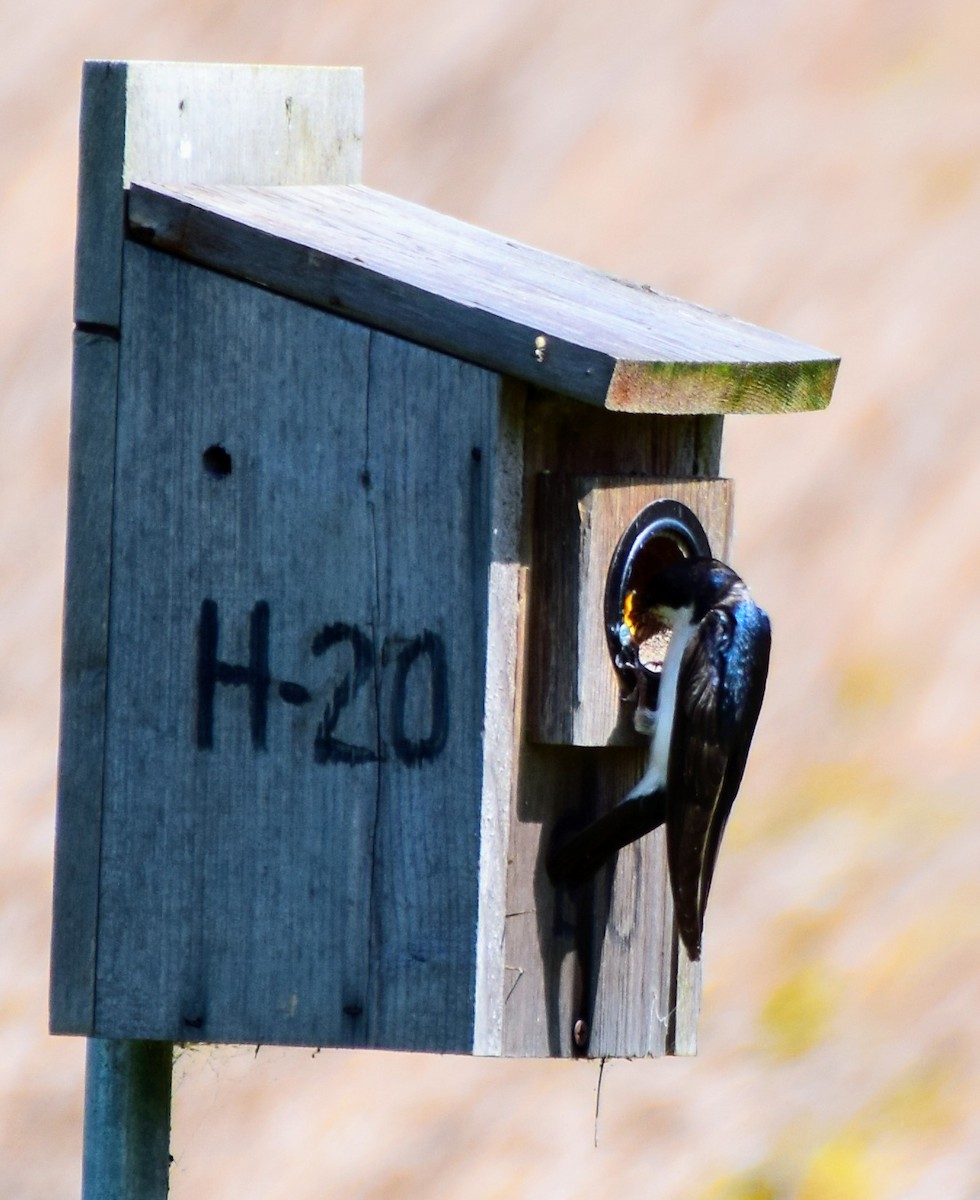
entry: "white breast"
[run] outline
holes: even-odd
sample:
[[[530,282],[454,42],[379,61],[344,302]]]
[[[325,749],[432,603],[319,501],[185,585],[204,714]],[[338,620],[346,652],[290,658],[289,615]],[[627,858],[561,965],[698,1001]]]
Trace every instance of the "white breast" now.
[[[693,607],[678,610],[673,626],[659,682],[656,721],[647,769],[642,779],[630,792],[627,799],[650,794],[664,787],[667,777],[667,771],[680,667],[684,652],[697,627],[697,623],[693,621]]]

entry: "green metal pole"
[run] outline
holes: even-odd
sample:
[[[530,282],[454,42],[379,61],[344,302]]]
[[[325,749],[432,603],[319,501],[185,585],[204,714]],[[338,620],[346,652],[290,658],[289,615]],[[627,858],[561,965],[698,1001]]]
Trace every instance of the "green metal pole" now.
[[[173,1047],[167,1042],[90,1039],[87,1044],[82,1200],[166,1200],[169,1189],[171,1090]]]

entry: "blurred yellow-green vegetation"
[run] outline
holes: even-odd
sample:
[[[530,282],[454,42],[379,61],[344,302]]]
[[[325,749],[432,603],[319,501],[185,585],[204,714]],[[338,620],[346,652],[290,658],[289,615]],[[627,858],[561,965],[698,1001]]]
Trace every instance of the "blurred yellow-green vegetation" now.
[[[743,0],[475,1],[325,0],[323,5],[99,0],[45,7],[0,0],[4,38],[0,331],[0,706],[0,1196],[49,1200],[78,1195],[84,1046],[45,1033],[67,442],[78,91],[82,58],[106,57],[364,65],[367,91],[365,182],[480,225],[826,347],[843,358],[833,403],[826,413],[727,420],[723,468],[736,482],[736,566],[773,619],[770,688],[742,792],[729,825],[708,909],[698,1058],[606,1064],[597,1115],[598,1066],[247,1048],[183,1051],[175,1068],[173,1197],[531,1198],[600,1200],[625,1194],[667,1200],[974,1200],[980,1197],[980,625],[980,419],[975,325],[980,306],[980,12],[972,0],[747,3]]]
[[[713,1181],[702,1194],[701,1200],[741,1200],[751,1198],[779,1200],[875,1200],[879,1197],[901,1195],[914,1188],[928,1158],[930,1144],[964,1117],[953,1099],[958,1082],[951,1064],[937,1064],[908,1073],[880,1096],[874,1098],[864,1111],[831,1132],[804,1125],[787,1130],[767,1161]]]
[[[810,962],[775,985],[767,997],[760,1013],[760,1035],[765,1049],[776,1060],[798,1058],[826,1039],[839,1005],[840,982],[831,978],[824,964],[817,962]]]

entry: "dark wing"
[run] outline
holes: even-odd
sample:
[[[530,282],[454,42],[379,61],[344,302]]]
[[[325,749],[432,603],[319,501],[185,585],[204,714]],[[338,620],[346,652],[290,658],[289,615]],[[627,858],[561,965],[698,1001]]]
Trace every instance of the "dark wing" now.
[[[766,616],[749,601],[732,607],[720,606],[709,610],[688,645],[681,662],[668,768],[666,815],[668,862],[678,930],[691,959],[699,959],[705,907],[723,832],[740,785],[763,696],[769,656],[769,625]]]

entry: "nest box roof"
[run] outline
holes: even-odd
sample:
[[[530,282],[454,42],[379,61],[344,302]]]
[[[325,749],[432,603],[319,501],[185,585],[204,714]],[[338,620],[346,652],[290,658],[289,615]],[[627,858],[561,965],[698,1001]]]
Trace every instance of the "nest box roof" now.
[[[129,235],[201,264],[499,372],[617,411],[656,413],[767,413],[819,409],[828,404],[839,360],[809,345],[543,252],[359,185],[270,187],[134,184],[129,195]]]

